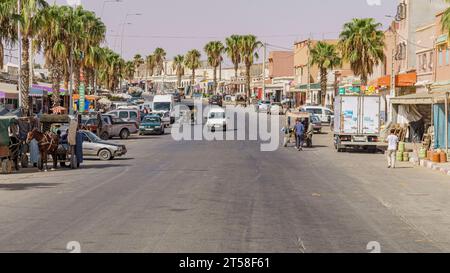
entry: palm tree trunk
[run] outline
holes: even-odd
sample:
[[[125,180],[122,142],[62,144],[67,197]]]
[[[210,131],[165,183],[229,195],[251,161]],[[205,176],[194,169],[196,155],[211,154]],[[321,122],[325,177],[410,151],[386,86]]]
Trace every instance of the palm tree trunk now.
[[[213,94],[216,94],[217,90],[217,67],[214,67],[213,74],[213,79],[214,83],[213,90]]]
[[[22,105],[21,105],[23,112],[25,116],[29,116],[30,115],[30,111],[29,88],[29,82],[30,84],[29,77],[30,77],[29,72],[29,49],[30,45],[29,40],[27,37],[23,37],[22,40],[22,56],[21,79],[21,91],[20,89],[22,100]]]
[[[247,91],[246,89],[247,97],[247,104],[250,104],[250,99],[251,95],[250,84],[251,79],[250,78],[250,70],[251,66],[246,66],[246,87]]]
[[[182,77],[181,73],[178,73],[177,77],[178,75],[177,82],[177,88],[180,88],[181,87],[181,83]]]
[[[60,83],[61,77],[60,70],[60,64],[59,62],[55,62],[51,64],[51,71],[52,89],[53,93],[52,98],[52,106],[55,107],[60,106],[60,97],[59,93],[60,89]]]
[[[3,65],[4,65],[3,61],[4,57],[4,48],[3,44],[2,37],[0,37],[0,70],[3,69]]]
[[[361,75],[361,85],[363,86],[367,86],[367,80],[368,82],[367,78],[367,75]]]
[[[80,81],[81,81],[80,76],[80,63],[78,61],[74,61],[73,66],[74,64],[74,94],[78,94],[79,93]]]
[[[237,85],[238,75],[238,68],[239,70],[238,64],[235,64],[234,71],[235,69],[235,81],[236,83],[234,88],[234,90],[235,88],[234,93],[237,93],[238,89],[238,83]]]
[[[193,93],[195,81],[195,69],[193,69],[192,72],[192,82],[191,87],[192,85],[192,89],[191,93]]]
[[[324,99],[327,91],[327,71],[325,68],[321,68],[320,71],[320,83],[321,87],[319,97],[318,95],[319,102],[318,100],[319,105],[323,105],[325,101]]]

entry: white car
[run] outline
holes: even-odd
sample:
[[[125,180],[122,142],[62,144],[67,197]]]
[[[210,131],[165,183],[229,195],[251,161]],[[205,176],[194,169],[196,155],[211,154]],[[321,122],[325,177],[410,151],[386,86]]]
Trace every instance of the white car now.
[[[325,107],[319,106],[305,106],[300,109],[303,111],[308,112],[319,117],[321,122],[325,123],[329,123],[333,120],[334,116],[334,115],[333,111]]]
[[[261,101],[260,103],[259,101],[258,108],[258,112],[268,113],[270,108],[271,102],[269,101]]]
[[[207,118],[206,126],[213,132],[217,129],[221,129],[224,131],[228,130],[227,129],[227,120],[225,110],[221,108],[217,107],[218,108],[212,108],[209,112]]]

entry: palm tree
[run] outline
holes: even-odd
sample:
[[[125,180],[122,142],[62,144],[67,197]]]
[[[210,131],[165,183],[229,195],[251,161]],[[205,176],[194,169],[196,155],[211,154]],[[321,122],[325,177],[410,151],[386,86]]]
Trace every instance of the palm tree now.
[[[337,67],[341,67],[341,58],[338,53],[335,45],[329,44],[325,42],[319,41],[314,48],[312,48],[310,53],[311,57],[311,65],[317,65],[319,69],[320,73],[320,82],[321,90],[319,96],[319,104],[322,104],[326,101],[324,100],[327,89],[328,70],[331,70]]]
[[[104,48],[104,61],[100,67],[99,72],[99,78],[102,83],[106,88],[112,92],[114,92],[118,86],[120,78],[124,78],[126,69],[125,68],[125,62],[120,56],[120,55],[108,48]]]
[[[136,54],[133,59],[133,63],[135,67],[134,67],[135,69],[136,74],[137,72],[137,77],[140,78],[140,72],[139,68],[145,63],[143,58],[140,54]]]
[[[206,53],[208,57],[208,64],[213,67],[213,71],[214,87],[213,89],[215,93],[217,90],[217,69],[220,64],[222,60],[222,53],[224,52],[225,48],[221,41],[211,41],[205,45],[204,50]]]
[[[442,18],[442,29],[443,31],[447,31],[449,36],[450,36],[450,7],[445,10],[445,11]],[[450,3],[450,0],[446,0],[447,3]]]
[[[194,49],[188,52],[184,58],[184,63],[186,67],[192,70],[192,75],[191,86],[193,87],[195,83],[195,70],[199,68],[200,66],[200,60],[201,54],[198,50]]]
[[[258,41],[256,36],[252,35],[243,36],[239,43],[239,46],[241,54],[241,58],[245,66],[246,70],[246,79],[247,99],[247,103],[250,103],[251,89],[250,91],[251,85],[251,77],[250,73],[251,67],[254,63],[255,59],[259,58],[257,51],[259,48],[263,46],[262,42]]]
[[[130,83],[134,78],[134,77],[136,70],[136,66],[134,61],[129,61],[125,63],[124,70],[124,75],[125,79],[127,79]]]
[[[226,46],[225,51],[227,55],[233,64],[234,65],[235,75],[235,79],[237,82],[238,77],[238,73],[239,65],[241,62],[240,39],[241,41],[242,37],[243,36],[237,35],[233,35],[227,38],[226,39]],[[235,92],[237,92],[237,83],[235,86]]]
[[[67,49],[64,44],[64,20],[65,13],[62,7],[55,5],[47,8],[42,11],[41,23],[41,27],[35,39],[35,47],[40,51],[43,49],[44,56],[47,67],[49,67],[51,77],[53,94],[52,97],[52,103],[53,107],[60,106],[60,85],[63,75],[63,60],[67,55]]]
[[[381,62],[384,58],[384,35],[383,31],[380,31],[381,24],[375,22],[374,18],[368,18],[360,19],[356,18],[345,24],[341,33],[339,45],[344,60],[349,62],[352,70],[356,76],[360,76],[362,85],[367,85],[368,76],[373,73],[373,68]]]
[[[146,74],[150,76],[153,76],[154,74],[154,70],[156,66],[154,55],[149,55],[147,56],[145,61],[146,67]]]
[[[174,57],[173,64],[173,70],[176,71],[177,79],[177,87],[179,88],[181,85],[182,78],[184,75],[184,56],[182,55],[178,55]]]
[[[12,44],[16,41],[17,37],[17,29],[16,22],[14,14],[16,0],[3,0],[0,4],[0,69],[3,68],[4,50],[4,44]]]
[[[157,77],[161,75],[163,70],[164,70],[164,63],[166,55],[166,53],[164,49],[160,48],[156,48],[153,54],[155,60],[157,73],[156,72]]]
[[[42,20],[42,11],[49,6],[45,0],[22,0],[19,15],[19,21],[21,34],[22,50],[22,59],[21,76],[20,74],[21,81],[20,88],[21,96],[22,100],[21,105],[23,112],[26,116],[29,115],[30,106],[29,103],[29,85],[30,81],[29,64],[29,59],[30,39],[36,36],[40,28]]]

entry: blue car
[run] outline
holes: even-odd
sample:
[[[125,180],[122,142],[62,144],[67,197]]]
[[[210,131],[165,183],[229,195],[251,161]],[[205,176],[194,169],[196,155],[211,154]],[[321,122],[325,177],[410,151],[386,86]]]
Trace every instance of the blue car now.
[[[139,135],[143,135],[156,134],[162,135],[165,133],[164,126],[162,123],[161,117],[159,115],[155,114],[152,114],[148,115],[143,118],[139,127]]]

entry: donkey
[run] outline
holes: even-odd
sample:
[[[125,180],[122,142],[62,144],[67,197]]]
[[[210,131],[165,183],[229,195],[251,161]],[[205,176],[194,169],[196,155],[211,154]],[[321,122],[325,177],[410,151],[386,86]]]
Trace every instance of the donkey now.
[[[38,132],[40,131],[36,128],[28,133],[26,141],[28,145],[34,138],[38,143],[40,154],[40,164],[39,169],[43,171],[44,167],[46,172],[48,168],[47,164],[48,160],[49,153],[52,157],[53,161],[53,169],[57,168],[58,159],[57,155],[57,151],[59,143],[59,139],[57,135],[49,132],[45,133]]]

